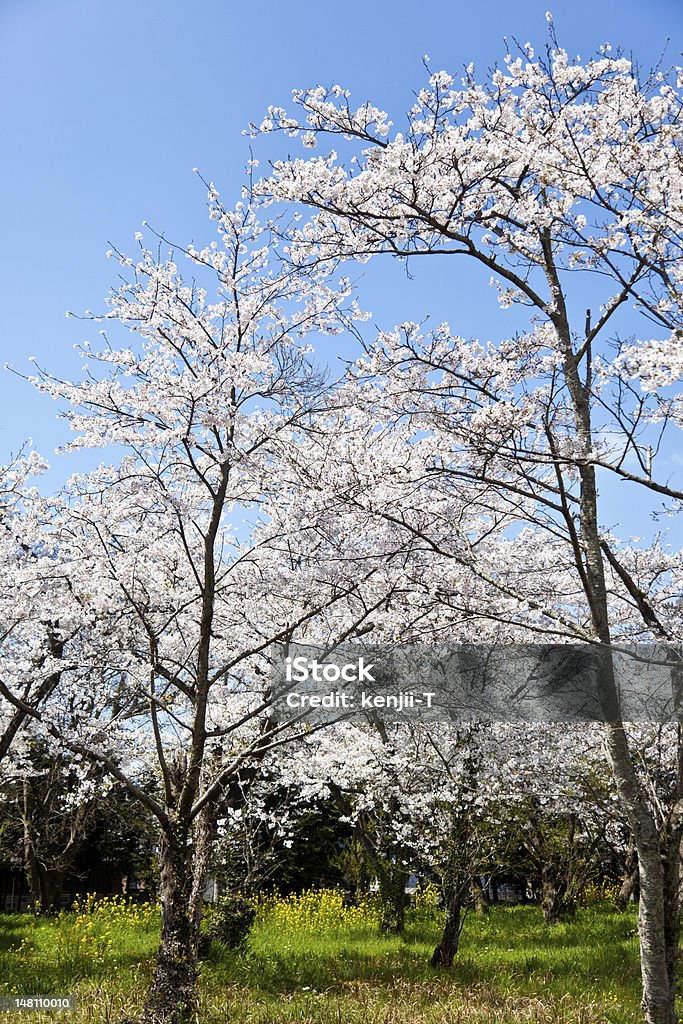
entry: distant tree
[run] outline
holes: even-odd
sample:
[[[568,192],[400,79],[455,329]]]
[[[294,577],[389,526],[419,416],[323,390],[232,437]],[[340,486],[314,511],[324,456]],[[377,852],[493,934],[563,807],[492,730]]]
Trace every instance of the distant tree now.
[[[85,768],[67,751],[59,752],[47,749],[45,742],[35,737],[29,723],[22,760],[14,766],[16,774],[6,774],[0,796],[0,826],[3,859],[23,869],[26,875],[35,912],[51,913],[60,908],[66,883],[86,879],[95,864],[114,874],[149,874],[152,845],[156,837],[144,808],[137,807],[121,784],[103,785],[103,771],[98,766],[86,763]]]
[[[340,854],[351,835],[350,825],[341,821],[338,808],[332,801],[319,799],[300,801],[296,792],[285,786],[279,787],[266,777],[249,790],[240,806],[230,811],[225,819],[219,822],[219,837],[214,853],[214,872],[227,891],[255,894],[271,891],[287,894],[301,892],[306,889],[344,884],[344,875],[338,863]]]

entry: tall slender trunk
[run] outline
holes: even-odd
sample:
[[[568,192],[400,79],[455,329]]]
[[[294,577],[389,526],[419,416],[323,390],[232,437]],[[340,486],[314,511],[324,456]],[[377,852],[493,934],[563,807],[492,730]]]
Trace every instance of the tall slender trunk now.
[[[162,752],[160,758],[166,774],[167,801],[171,809],[166,824],[162,823],[162,838],[160,850],[160,897],[162,918],[160,947],[156,958],[152,986],[142,1014],[143,1024],[186,1024],[195,1016],[198,969],[198,928],[201,911],[197,909],[193,885],[195,878],[192,838],[193,806],[201,786],[207,737],[212,632],[215,609],[216,568],[214,551],[224,505],[230,467],[227,462],[221,465],[219,482],[214,494],[210,520],[204,538],[202,594],[194,693],[192,739],[189,750],[168,764]],[[200,865],[198,877],[204,876]]]
[[[647,795],[637,775],[625,731],[619,717],[606,714],[605,735],[607,752],[618,794],[628,817],[638,855],[640,888],[639,915],[639,930],[643,1010],[646,1024],[677,1024],[678,1019],[675,1008],[675,977],[678,958],[678,936],[680,928],[680,911],[678,895],[678,870],[671,867],[668,851],[672,843],[677,847],[680,840],[680,829],[673,835],[660,835],[658,825],[648,804]],[[607,594],[601,561],[598,569],[595,547],[600,548],[596,524],[594,531],[591,523],[591,559],[587,559],[597,607],[600,640],[607,645],[610,640],[607,622]],[[600,664],[601,685],[608,709],[616,693],[613,664],[610,652],[606,650]],[[594,501],[595,491],[594,469],[585,466],[591,486]],[[675,895],[669,890],[675,885]],[[680,761],[680,736],[678,755]]]
[[[598,653],[598,677],[605,730],[606,749],[618,794],[629,821],[638,854],[640,878],[639,930],[643,1012],[646,1024],[677,1024],[674,978],[678,959],[678,937],[680,926],[680,909],[678,895],[672,900],[669,890],[674,874],[668,862],[670,836],[662,841],[643,786],[638,777],[620,714],[612,656],[608,594],[599,526],[597,485],[592,453],[591,394],[591,347],[586,350],[586,382],[581,381],[578,362],[573,350],[566,305],[555,265],[548,233],[545,228],[542,238],[548,280],[553,295],[554,309],[551,317],[561,343],[565,378],[572,403],[579,456],[577,461],[580,483],[578,535],[571,514],[565,516],[573,546],[576,566],[582,582],[597,640],[606,647]],[[679,795],[681,779],[681,738],[678,733]]]
[[[639,865],[640,893],[638,922],[643,990],[643,1008],[647,1024],[676,1024],[678,1019],[675,1010],[675,977],[678,958],[678,936],[680,928],[677,867],[673,871],[664,858],[660,837],[640,792],[634,789],[631,779],[622,770],[624,758],[619,749],[626,743],[621,726],[607,725],[608,747],[619,789],[630,802],[628,808],[638,853]]]
[[[648,804],[647,795],[637,775],[626,734],[618,713],[613,712],[617,691],[611,652],[606,648],[600,661],[600,683],[604,709],[606,748],[617,790],[631,827],[638,855],[640,887],[639,930],[643,1010],[646,1024],[678,1024],[675,1006],[675,977],[678,958],[678,936],[680,929],[680,911],[678,895],[678,871],[670,865],[669,846],[680,840],[680,829],[673,835],[660,835],[658,825]],[[589,504],[584,531],[587,570],[592,587],[594,624],[602,643],[609,645],[610,641],[607,607],[607,592],[597,530],[595,473],[593,466],[583,466],[581,470],[582,486],[582,502],[587,500]],[[669,890],[675,884],[675,897]],[[681,755],[679,735],[678,760]]]

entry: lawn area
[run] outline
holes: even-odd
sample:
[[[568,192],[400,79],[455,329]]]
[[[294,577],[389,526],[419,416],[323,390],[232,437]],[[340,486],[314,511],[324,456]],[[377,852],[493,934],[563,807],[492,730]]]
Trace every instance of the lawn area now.
[[[629,1024],[640,1020],[635,913],[617,914],[606,906],[581,910],[572,923],[545,927],[538,907],[494,907],[487,918],[466,917],[460,954],[452,971],[436,971],[427,965],[439,926],[433,908],[425,905],[412,911],[404,937],[379,937],[374,906],[342,909],[340,895],[330,892],[263,903],[245,949],[235,952],[214,941],[202,965],[199,1020],[204,1024],[457,1024],[511,1024],[516,1021],[553,1024]],[[51,920],[26,915],[0,915],[0,992],[75,994],[80,1002],[74,1013],[30,1013],[22,1019],[34,1021],[60,1019],[75,1023],[114,1021],[137,1007],[144,993],[156,942],[158,918],[154,907],[128,907],[120,900],[97,905],[93,901]],[[0,1021],[18,1020],[15,1013],[0,1012]]]

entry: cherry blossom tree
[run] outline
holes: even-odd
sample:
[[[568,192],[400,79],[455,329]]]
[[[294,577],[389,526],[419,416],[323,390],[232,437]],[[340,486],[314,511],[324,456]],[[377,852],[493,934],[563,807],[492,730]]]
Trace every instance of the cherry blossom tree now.
[[[160,834],[161,942],[144,1020],[186,1021],[194,1011],[198,932],[205,875],[215,838],[217,808],[239,797],[274,750],[298,737],[296,724],[272,717],[269,673],[275,644],[311,636],[325,642],[357,636],[392,590],[385,559],[364,557],[362,535],[346,536],[314,511],[304,520],[289,513],[300,487],[289,454],[314,425],[325,379],[312,363],[305,336],[336,332],[357,313],[346,280],[333,281],[327,271],[301,273],[277,262],[270,240],[246,202],[228,211],[209,185],[209,207],[219,238],[203,248],[175,249],[194,275],[186,281],[172,253],[164,257],[141,244],[138,261],[116,252],[123,276],[99,322],[106,326],[100,346],[83,345],[85,372],[81,382],[64,381],[40,369],[32,379],[39,389],[62,401],[76,437],[71,447],[111,448],[121,459],[70,480],[53,523],[62,571],[80,607],[97,623],[97,642],[87,647],[88,678],[62,673],[59,699],[70,704],[69,730],[54,713],[32,711],[44,734],[125,787],[156,820]],[[155,773],[156,788],[142,783]]]
[[[425,433],[438,454],[425,463],[423,475],[442,504],[466,487],[497,536],[475,545],[436,513],[429,528],[417,519],[419,500],[413,477],[413,515],[386,510],[392,522],[457,560],[508,601],[507,617],[530,632],[591,643],[607,650],[616,640],[679,642],[680,557],[657,543],[648,548],[620,537],[601,514],[600,489],[619,484],[645,502],[666,501],[670,512],[680,509],[683,493],[668,477],[666,435],[680,425],[681,318],[683,181],[681,170],[682,71],[640,76],[629,61],[605,48],[594,60],[572,60],[558,44],[551,25],[551,43],[539,58],[528,45],[481,81],[470,67],[459,84],[445,70],[429,74],[401,131],[395,131],[386,113],[368,103],[353,109],[348,92],[338,86],[294,93],[298,116],[272,107],[260,130],[282,130],[312,148],[329,136],[350,152],[345,164],[336,151],[280,161],[258,189],[265,202],[295,203],[311,212],[288,231],[289,258],[295,267],[317,268],[387,254],[408,261],[430,256],[469,258],[491,276],[501,304],[527,316],[527,328],[495,345],[466,341],[444,325],[428,333],[410,323],[381,335],[355,373],[357,408],[375,415],[379,430],[397,422],[419,439]],[[683,747],[677,735],[678,780],[663,819],[637,772],[638,753],[617,714],[612,659],[604,656],[605,744],[622,807],[633,832],[640,865],[640,939],[644,1014],[648,1024],[673,1023],[678,942]],[[515,576],[504,556],[526,528],[526,554]],[[531,585],[550,573],[571,583],[570,592]],[[626,345],[618,339],[623,331],[637,335]]]

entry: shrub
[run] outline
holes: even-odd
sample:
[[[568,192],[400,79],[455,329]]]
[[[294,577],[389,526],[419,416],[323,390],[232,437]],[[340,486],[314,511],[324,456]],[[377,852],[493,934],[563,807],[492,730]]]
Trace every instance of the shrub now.
[[[208,941],[219,941],[230,949],[237,949],[243,947],[256,915],[256,907],[253,901],[240,894],[226,894],[213,907],[208,917],[203,937]]]

